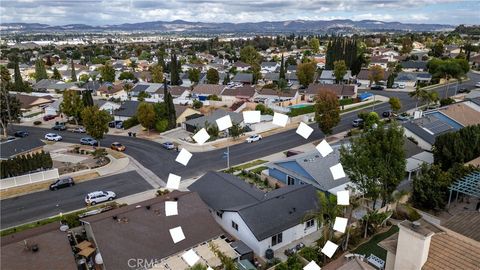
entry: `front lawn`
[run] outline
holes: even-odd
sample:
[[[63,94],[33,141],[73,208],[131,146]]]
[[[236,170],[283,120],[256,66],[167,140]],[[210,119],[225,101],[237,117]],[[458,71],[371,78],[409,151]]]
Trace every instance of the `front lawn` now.
[[[378,243],[394,234],[399,231],[398,225],[397,227],[396,225],[391,227],[388,231],[374,235],[369,241],[361,245],[352,252],[358,254],[363,254],[367,257],[371,254],[373,254],[382,259],[386,262],[387,251],[379,246],[378,247]]]

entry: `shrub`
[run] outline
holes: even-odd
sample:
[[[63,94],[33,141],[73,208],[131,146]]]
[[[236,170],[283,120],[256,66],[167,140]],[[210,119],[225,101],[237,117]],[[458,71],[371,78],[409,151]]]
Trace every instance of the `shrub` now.
[[[315,106],[313,105],[309,106],[307,106],[299,108],[291,108],[289,113],[287,114],[291,117],[298,116],[298,115],[302,115],[315,112]]]
[[[158,196],[162,196],[167,194],[171,192],[167,189],[161,190],[163,189],[158,189],[156,193],[157,198]]]
[[[300,255],[308,261],[312,261],[313,259],[316,263],[320,263],[321,260],[320,255],[320,254],[317,248],[313,247],[304,247],[299,253]]]
[[[441,99],[440,102],[440,106],[443,107],[454,103],[455,101],[454,99],[450,98],[443,98],[445,99]]]
[[[348,99],[340,99],[339,101],[339,105],[342,106],[352,104],[356,101],[355,100],[351,98],[346,98]]]
[[[33,122],[34,125],[38,125],[42,124],[42,122],[38,120]]]
[[[167,130],[168,128],[168,120],[166,119],[159,119],[161,120],[157,120],[155,124],[155,130],[159,132],[163,132]]]
[[[139,124],[139,122],[136,116],[134,116],[124,121],[123,124],[124,129],[128,129]]]
[[[198,109],[202,107],[203,107],[203,103],[201,101],[195,100],[193,102],[193,107],[194,109]]]

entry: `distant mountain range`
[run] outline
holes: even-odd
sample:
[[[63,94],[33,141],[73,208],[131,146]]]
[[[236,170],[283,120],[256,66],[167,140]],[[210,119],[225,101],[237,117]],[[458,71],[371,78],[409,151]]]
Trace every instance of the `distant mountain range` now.
[[[375,32],[398,31],[413,31],[411,32],[454,30],[455,26],[439,24],[417,24],[394,22],[388,22],[372,20],[353,21],[351,20],[323,20],[315,21],[303,20],[281,21],[270,21],[246,23],[217,23],[191,22],[180,20],[173,21],[159,21],[135,23],[129,23],[113,25],[94,26],[83,24],[73,24],[57,26],[35,23],[4,23],[0,24],[0,30],[3,32],[60,32],[68,31],[75,32],[97,32],[120,31],[146,31],[168,33],[265,33],[327,33],[331,32],[344,33]]]

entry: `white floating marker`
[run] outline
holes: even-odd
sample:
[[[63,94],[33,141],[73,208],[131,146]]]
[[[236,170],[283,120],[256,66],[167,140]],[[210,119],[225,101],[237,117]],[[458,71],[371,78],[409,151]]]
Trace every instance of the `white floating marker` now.
[[[166,188],[169,189],[178,189],[179,187],[180,182],[181,178],[180,176],[170,173],[168,177]]]
[[[166,201],[165,204],[165,212],[166,216],[174,216],[178,215],[178,210],[177,205],[178,207],[177,201]]]
[[[275,112],[274,115],[272,124],[283,127],[285,127],[288,121],[288,117],[287,115]]]
[[[185,252],[182,256],[182,257],[189,266],[191,267],[197,263],[197,262],[200,258],[193,250],[193,249],[188,250],[190,251]]]
[[[344,170],[343,171],[343,166],[339,163],[335,165],[331,167],[330,166],[330,170],[332,174],[334,180],[337,180],[345,177],[346,176]]]
[[[246,124],[253,123],[259,123],[261,120],[261,112],[259,111],[244,111],[243,114],[244,123]]]
[[[192,155],[189,151],[184,148],[182,148],[175,161],[185,166],[187,165],[192,156]]]
[[[347,190],[343,191],[338,191],[337,194],[337,204],[340,205],[349,205],[349,191]]]
[[[220,118],[216,120],[216,121],[219,131],[222,131],[227,129],[233,126],[232,125],[231,117],[228,115],[225,116]]]
[[[327,257],[331,258],[335,252],[338,247],[339,246],[330,241],[327,241],[325,245],[322,249],[321,252],[327,256]]]
[[[169,230],[173,241],[175,243],[177,243],[185,239],[185,237],[182,229],[180,226]]]
[[[193,137],[194,140],[200,145],[204,144],[210,137],[205,128],[202,128],[201,130],[196,133]]]
[[[304,270],[321,270],[320,266],[318,266],[318,264],[314,261],[313,260],[302,269]]]
[[[298,127],[296,131],[296,133],[303,137],[303,138],[308,139],[308,138],[311,134],[313,132],[313,128],[312,128],[303,122],[301,122]]]
[[[333,228],[335,230],[342,233],[345,233],[346,227],[348,222],[348,218],[336,217],[335,222]]]
[[[320,153],[323,156],[321,157],[325,157],[332,152],[333,152],[333,150],[326,140],[322,140],[322,142],[316,146],[316,148]]]

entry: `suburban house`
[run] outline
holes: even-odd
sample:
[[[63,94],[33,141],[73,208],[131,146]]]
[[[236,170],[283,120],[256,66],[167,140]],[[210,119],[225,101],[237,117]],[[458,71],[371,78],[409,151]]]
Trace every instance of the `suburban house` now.
[[[0,145],[1,150],[0,153],[0,160],[4,160],[12,158],[23,155],[35,153],[43,151],[43,146],[44,148],[45,143],[39,139],[30,138],[26,139],[17,139],[1,142]]]
[[[257,91],[256,95],[255,93],[254,101],[263,103],[267,103],[266,100],[277,101],[279,100],[282,101],[290,100],[295,99],[299,96],[298,91],[290,88],[283,91],[278,91],[275,89],[264,88],[262,89]]]
[[[286,71],[287,74],[296,73],[297,67],[296,65],[288,65]]]
[[[84,84],[81,86],[87,90],[92,91],[93,94],[96,94],[98,89],[101,87],[101,83],[98,81],[89,81]]]
[[[161,83],[153,83],[139,82],[132,88],[130,92],[131,96],[135,97],[139,95],[139,94],[143,92],[147,94],[152,98],[155,99],[159,99],[161,95],[163,98],[164,89],[164,85]]]
[[[480,106],[471,101],[467,101],[454,104],[431,111],[423,113],[423,116],[403,124],[406,136],[414,138],[422,149],[430,151],[432,146],[435,142],[436,137],[447,132],[456,131],[466,126],[468,126],[480,124]]]
[[[212,215],[222,228],[235,238],[240,240],[253,250],[256,255],[264,257],[267,250],[275,251],[318,230],[315,219],[306,220],[306,216],[317,210],[317,191],[312,185],[294,186],[281,188],[265,193],[241,179],[233,175],[219,172],[208,172],[187,188],[192,191],[197,192],[201,198],[207,205]]]
[[[274,72],[278,69],[280,68],[280,64],[276,62],[262,62],[260,66],[261,68],[261,73],[265,73]]]
[[[427,61],[415,61],[409,60],[411,61],[404,61],[399,63],[402,67],[402,71],[407,72],[422,72],[427,71]]]
[[[181,126],[187,119],[188,117],[196,114],[200,114],[200,112],[190,107],[186,106],[178,105],[174,105],[176,116],[176,120],[177,126]]]
[[[43,270],[77,270],[78,266],[75,260],[72,248],[67,237],[67,233],[59,230],[60,225],[57,221],[49,224],[8,235],[1,238],[0,258],[2,269]]]
[[[362,86],[369,86],[371,85],[370,76],[370,70],[366,69],[362,69],[359,73],[356,78],[357,80],[357,82],[361,83]],[[387,82],[390,72],[386,70],[384,70],[383,74],[383,78],[379,81],[382,82]],[[373,80],[372,83],[374,83]]]
[[[97,95],[102,97],[109,98],[111,97],[116,98],[124,98],[128,95],[127,94],[124,88],[124,84],[122,83],[114,84],[107,82],[97,89]]]
[[[279,81],[280,74],[276,72],[269,72],[264,74],[262,79],[265,84],[271,84]]]
[[[54,85],[60,82],[59,80],[49,79],[43,79],[39,81],[32,85],[32,88],[37,92],[48,92],[46,91],[51,90],[54,89],[49,86]]]
[[[233,77],[232,82],[240,83],[245,84],[252,84],[253,80],[253,74],[251,73],[241,73],[239,72]]]
[[[235,102],[240,101],[248,101],[252,99],[256,92],[255,87],[250,85],[245,85],[243,86],[231,88],[226,88],[222,93],[222,100],[225,101],[231,101]]]
[[[113,112],[114,120],[121,120],[123,121],[128,119],[136,115],[137,109],[140,103],[139,101],[127,100],[120,105],[120,107]]]
[[[323,70],[318,80],[319,80],[319,83],[326,84],[334,84],[336,83],[336,79],[332,70]],[[348,83],[352,78],[351,71],[347,69],[347,73],[343,76],[343,80],[338,83]]]
[[[431,81],[432,75],[426,72],[399,72],[397,76],[394,81],[397,83],[402,83],[406,86],[410,87],[414,87],[416,86],[418,82],[423,82],[427,83]]]
[[[94,100],[94,105],[96,105],[98,106],[100,110],[104,110],[110,113],[111,114],[113,114],[115,110],[119,109],[122,106],[118,103],[112,102],[113,101],[101,100]]]
[[[338,148],[334,148],[334,152],[323,158],[317,150],[292,156],[283,160],[272,162],[267,164],[268,170],[268,176],[279,182],[280,186],[301,185],[309,184],[320,190],[334,194],[338,191],[345,190],[350,183],[349,177],[345,177],[335,180],[332,175],[330,168],[340,162],[340,153]]]
[[[237,71],[243,72],[249,70],[251,66],[241,61],[237,61],[231,66],[235,68],[236,68]]]
[[[193,133],[197,130],[202,128],[206,128],[206,125],[217,125],[216,120],[227,115],[229,115],[231,119],[232,123],[237,124],[243,125],[243,115],[239,113],[228,111],[221,109],[217,109],[210,114],[195,118],[185,121],[182,127],[189,132]]]
[[[21,105],[20,106],[22,111],[28,111],[32,110],[41,109],[54,101],[52,97],[48,95],[44,96],[36,96],[24,94],[19,94],[18,92],[15,96],[19,101]]]
[[[223,253],[231,259],[235,259],[239,256],[227,241],[229,238],[211,216],[207,207],[198,194],[191,192],[181,192],[175,191],[168,194],[138,203],[122,207],[81,219],[84,228],[88,239],[95,244],[97,254],[101,253],[103,264],[101,269],[110,270],[149,269],[147,268],[185,270],[189,268],[188,260],[182,257],[186,251],[192,250],[200,259],[196,262],[215,268],[219,267],[221,263],[217,256],[212,252],[210,245],[215,245]],[[176,202],[177,215],[166,216],[166,202]],[[185,237],[176,241],[169,231],[173,229],[181,230]],[[148,267],[144,264],[138,265],[138,259],[154,263]]]
[[[480,269],[480,244],[479,240],[456,232],[444,226],[431,223],[422,219],[420,221],[412,222],[407,220],[403,221],[398,224],[399,232],[381,241],[378,245],[387,250],[387,256],[384,270],[390,270],[418,269],[427,270],[435,270]],[[480,213],[472,211],[465,220],[457,220],[457,228],[459,224],[469,223],[468,219],[476,220],[477,224],[480,220]],[[470,232],[478,236],[478,225],[476,232],[470,230]],[[474,229],[476,227],[470,226],[465,229]]]
[[[305,96],[307,100],[312,101],[317,97],[320,93],[328,91],[335,93],[339,99],[351,98],[355,98],[357,95],[357,85],[337,84],[319,84],[311,83],[305,91]]]
[[[195,86],[194,87],[192,93],[191,93],[193,98],[197,98],[201,101],[207,100],[208,97],[214,95],[220,97],[225,88],[225,86],[224,85],[210,84],[199,84]]]

